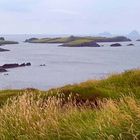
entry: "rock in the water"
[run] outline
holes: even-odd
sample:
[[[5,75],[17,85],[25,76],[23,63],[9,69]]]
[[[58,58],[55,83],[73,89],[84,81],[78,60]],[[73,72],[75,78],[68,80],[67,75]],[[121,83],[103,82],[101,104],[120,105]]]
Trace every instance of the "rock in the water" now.
[[[126,46],[134,46],[134,44],[129,44]]]
[[[114,43],[116,44],[112,44],[109,46],[114,47],[116,47],[123,46],[119,43]]]
[[[6,49],[1,48],[0,47],[0,52],[11,51]]]
[[[41,64],[40,66],[47,66],[45,64]]]
[[[6,69],[14,68],[27,66],[31,66],[31,63],[28,63],[24,64],[26,63],[19,64],[16,63],[12,64],[5,64],[2,66],[0,67]]]
[[[26,63],[26,66],[31,66],[31,65],[30,61],[29,63]]]
[[[6,69],[19,67],[19,64],[15,64],[17,63],[13,64],[5,64],[1,67],[5,69]]]

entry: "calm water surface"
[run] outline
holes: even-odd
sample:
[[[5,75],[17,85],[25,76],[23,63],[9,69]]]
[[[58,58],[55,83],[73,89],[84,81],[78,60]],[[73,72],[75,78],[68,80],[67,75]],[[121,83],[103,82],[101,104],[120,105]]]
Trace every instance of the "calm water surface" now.
[[[136,46],[125,46],[131,42],[120,43],[124,45],[121,47],[114,47],[116,48],[109,47],[110,43],[102,43],[105,47],[95,48],[91,48],[87,47],[83,48],[79,48],[59,47],[59,44],[30,44],[21,42],[23,39],[29,38],[26,36],[7,36],[8,39],[17,40],[21,43],[17,45],[10,45],[2,46],[3,48],[12,50],[9,52],[0,52],[0,65],[7,63],[18,63],[31,62],[33,66],[29,67],[17,68],[8,70],[8,75],[3,74],[5,73],[0,73],[0,89],[30,88],[36,88],[46,90],[50,88],[62,86],[66,84],[70,84],[80,82],[91,79],[103,78],[109,74],[117,72],[121,72],[130,69],[136,68],[140,68],[140,42],[132,42]],[[40,64],[45,64],[45,67],[41,67]]]

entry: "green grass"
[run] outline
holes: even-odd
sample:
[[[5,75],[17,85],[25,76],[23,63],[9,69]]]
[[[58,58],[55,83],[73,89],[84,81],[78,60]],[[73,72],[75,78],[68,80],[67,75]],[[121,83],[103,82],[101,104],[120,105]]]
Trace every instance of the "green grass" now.
[[[88,81],[78,84],[68,85],[60,88],[54,89],[47,91],[41,91],[33,89],[19,90],[10,90],[0,91],[0,140],[43,140],[110,140],[140,140],[140,70],[138,69],[136,70],[132,70],[119,74],[114,74],[105,79],[99,80],[92,80]]]
[[[21,92],[23,91],[20,90],[1,90],[0,93],[0,106],[1,106],[6,102],[8,98],[15,96],[16,96]]]
[[[34,93],[36,95],[41,94],[43,99],[43,97],[47,97],[50,95],[45,93],[48,93],[45,91],[41,91],[36,89],[32,89],[28,88],[30,89],[16,90],[9,90],[11,89],[7,90],[1,90],[0,93],[0,107],[1,107],[6,103],[9,98],[11,98],[21,96],[25,93],[29,93],[27,94]]]

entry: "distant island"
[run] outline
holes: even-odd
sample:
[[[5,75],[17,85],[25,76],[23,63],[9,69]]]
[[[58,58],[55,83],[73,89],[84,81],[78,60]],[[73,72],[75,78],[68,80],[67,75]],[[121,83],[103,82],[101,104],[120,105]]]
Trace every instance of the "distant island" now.
[[[25,42],[32,43],[55,43],[62,44],[59,46],[72,47],[100,47],[100,45],[96,43],[105,42],[121,42],[132,41],[128,38],[123,36],[111,37],[85,37],[69,36],[71,37],[66,37],[50,38],[44,38],[38,39],[40,38],[34,38],[26,39]]]
[[[17,44],[19,43],[15,41],[11,41],[5,40],[5,38],[4,37],[0,37],[0,46],[3,45],[13,44]]]

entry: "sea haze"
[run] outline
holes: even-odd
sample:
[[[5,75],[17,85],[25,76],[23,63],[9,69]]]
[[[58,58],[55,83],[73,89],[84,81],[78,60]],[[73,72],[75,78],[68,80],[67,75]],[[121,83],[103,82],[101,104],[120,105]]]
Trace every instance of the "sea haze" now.
[[[31,88],[36,88],[44,90],[69,84],[85,81],[85,80],[103,78],[108,75],[112,73],[120,72],[131,69],[140,67],[140,42],[132,42],[136,46],[125,46],[131,42],[124,42],[122,47],[110,47],[110,43],[101,43],[105,47],[95,48],[87,47],[81,48],[59,47],[59,44],[34,44],[24,43],[23,41],[28,38],[32,37],[34,36],[24,35],[13,36],[9,35],[11,36],[6,36],[5,35],[6,39],[11,39],[16,41],[20,41],[20,44],[14,45],[6,45],[1,47],[12,51],[0,53],[0,65],[7,63],[18,63],[20,64],[26,62],[31,62],[32,66],[28,67],[17,68],[8,70],[8,75],[0,72],[0,89],[8,89]],[[48,37],[46,36],[38,35],[38,37]],[[40,65],[44,64],[47,66],[41,67]]]

